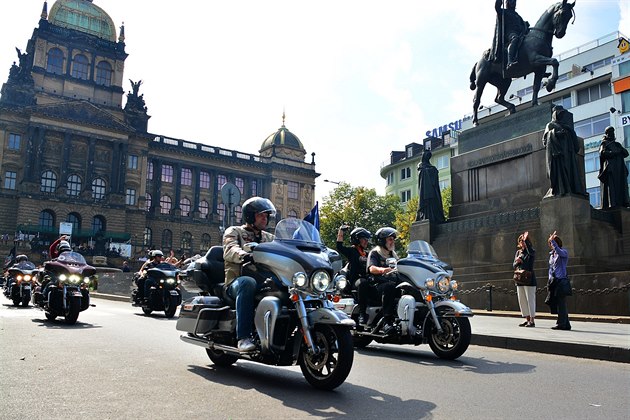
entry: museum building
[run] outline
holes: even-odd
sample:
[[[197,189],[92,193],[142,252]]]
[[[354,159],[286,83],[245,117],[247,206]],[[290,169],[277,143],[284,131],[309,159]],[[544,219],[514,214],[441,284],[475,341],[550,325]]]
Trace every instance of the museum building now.
[[[117,32],[113,21],[108,14],[90,0],[57,0],[49,10],[44,0],[39,23],[23,52],[16,48],[18,56],[0,93],[0,230],[27,239],[31,246],[43,249],[58,236],[61,223],[72,224],[72,243],[131,243],[134,255],[142,255],[150,247],[178,253],[204,253],[210,246],[219,244],[225,226],[241,222],[241,205],[249,197],[258,195],[270,198],[278,210],[276,220],[285,217],[303,217],[314,206],[315,169],[314,152],[307,162],[305,149],[299,138],[287,129],[282,115],[282,127],[264,139],[257,153],[238,151],[150,133],[148,108],[140,91],[141,81],[131,83],[131,90],[125,95],[123,84],[126,58],[124,26]],[[238,188],[238,203],[223,202],[221,191],[225,185]]]

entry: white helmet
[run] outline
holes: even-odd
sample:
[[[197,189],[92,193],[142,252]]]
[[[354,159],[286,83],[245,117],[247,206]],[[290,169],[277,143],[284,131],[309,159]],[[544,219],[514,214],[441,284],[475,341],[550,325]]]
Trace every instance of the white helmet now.
[[[67,241],[63,240],[61,241],[60,241],[57,247],[57,251],[60,253],[68,251],[72,251],[72,249],[70,245]]]
[[[163,257],[164,255],[162,251],[160,250],[153,250],[152,252],[151,250],[150,257],[153,258],[154,258],[158,256]]]

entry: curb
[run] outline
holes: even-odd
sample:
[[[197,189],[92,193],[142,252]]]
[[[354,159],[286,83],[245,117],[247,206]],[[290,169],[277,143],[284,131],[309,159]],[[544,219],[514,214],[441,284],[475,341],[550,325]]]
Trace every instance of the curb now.
[[[115,301],[124,302],[130,302],[132,297],[128,296],[122,296],[118,295],[106,294],[95,292],[91,292],[89,297]]]

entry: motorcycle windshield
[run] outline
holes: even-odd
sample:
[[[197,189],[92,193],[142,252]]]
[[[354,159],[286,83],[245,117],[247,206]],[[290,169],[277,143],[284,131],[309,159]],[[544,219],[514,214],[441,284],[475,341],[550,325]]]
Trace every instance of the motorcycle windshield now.
[[[323,245],[318,231],[311,223],[297,218],[282,219],[276,226],[275,231],[275,239],[280,241],[285,240],[299,241],[317,244],[319,246]]]
[[[63,263],[68,264],[87,265],[85,258],[79,253],[71,251],[67,251],[62,253],[57,257],[57,261]]]
[[[31,262],[30,261],[26,262],[21,262],[15,265],[13,268],[16,268],[20,270],[26,271],[35,270],[36,266]]]
[[[408,245],[407,252],[409,257],[414,258],[425,260],[439,261],[437,254],[433,248],[430,244],[421,240],[417,240],[412,242]]]
[[[177,267],[169,263],[163,262],[154,267],[155,268],[165,271],[177,271],[178,269]]]

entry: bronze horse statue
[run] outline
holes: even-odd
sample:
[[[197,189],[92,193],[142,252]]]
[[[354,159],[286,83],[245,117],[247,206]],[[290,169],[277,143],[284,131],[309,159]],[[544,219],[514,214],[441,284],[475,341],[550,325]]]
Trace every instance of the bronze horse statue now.
[[[558,61],[552,57],[552,45],[553,37],[563,38],[569,22],[574,15],[575,0],[572,4],[564,0],[549,7],[541,16],[535,26],[531,27],[523,40],[518,53],[518,62],[507,70],[503,70],[503,65],[501,61],[493,62],[488,59],[491,50],[486,50],[481,58],[473,67],[470,77],[470,89],[475,91],[473,106],[473,124],[478,126],[478,110],[485,85],[489,83],[497,87],[495,102],[504,106],[509,110],[509,114],[516,113],[516,106],[505,100],[505,96],[511,84],[512,79],[522,77],[535,72],[533,85],[532,106],[538,105],[538,95],[543,77],[547,77],[551,74],[546,72],[547,65],[551,65],[553,69],[552,73],[546,84],[547,91],[551,92],[555,87],[558,76]]]

